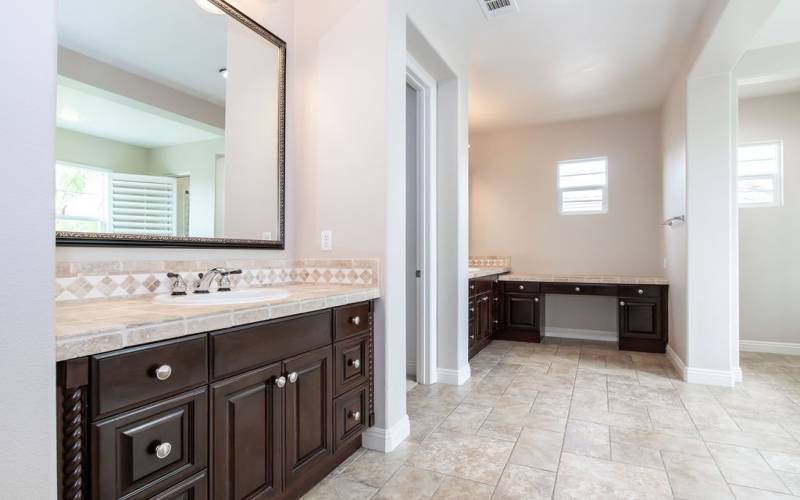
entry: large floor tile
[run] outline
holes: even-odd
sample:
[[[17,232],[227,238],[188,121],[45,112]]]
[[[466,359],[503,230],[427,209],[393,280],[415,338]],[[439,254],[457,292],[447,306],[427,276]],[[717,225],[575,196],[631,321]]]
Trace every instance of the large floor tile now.
[[[517,464],[554,472],[558,470],[559,462],[564,436],[562,433],[555,432],[533,428],[524,428],[521,433],[517,441],[510,458],[511,462]]]
[[[563,451],[575,454],[605,459],[610,459],[611,455],[609,433],[609,427],[606,425],[572,419],[567,423],[565,436],[564,440]]]
[[[435,432],[425,439],[407,461],[408,465],[440,473],[493,485],[497,483],[514,446],[511,442],[482,437],[455,433]]]
[[[728,483],[780,492],[789,493],[789,491],[778,476],[762,457],[757,450],[753,449],[713,443],[709,443],[708,447],[720,470]]]
[[[443,481],[444,476],[430,471],[414,468],[406,466],[402,466],[393,476],[377,493],[373,498],[375,500],[398,500],[431,499]]]
[[[718,469],[713,459],[709,457],[702,457],[672,452],[661,452],[672,489],[676,497],[689,500],[695,499],[700,500],[733,498],[727,483]]]
[[[476,434],[492,410],[493,409],[482,406],[478,406],[462,403],[440,424],[439,430],[446,432],[457,432],[467,434]]]
[[[339,477],[333,477],[323,481],[316,486],[302,498],[305,500],[369,500],[377,491],[377,489],[359,482]]]
[[[491,500],[494,491],[494,487],[484,484],[468,480],[452,477],[445,477],[432,499],[436,500]]]
[[[604,460],[563,453],[555,487],[554,499],[609,499],[613,498],[636,499],[671,499],[672,495],[667,477],[664,471],[627,464],[616,463]]]
[[[546,500],[552,497],[556,474],[520,465],[513,464],[509,464],[504,471],[500,481],[493,496],[493,500]]]

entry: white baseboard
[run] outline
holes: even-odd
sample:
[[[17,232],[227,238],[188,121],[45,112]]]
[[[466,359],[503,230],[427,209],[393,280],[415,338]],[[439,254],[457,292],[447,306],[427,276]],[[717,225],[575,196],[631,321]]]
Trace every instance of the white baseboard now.
[[[471,376],[471,369],[469,363],[457,370],[441,368],[438,369],[438,383],[453,385],[463,385]]]
[[[784,354],[793,355],[800,355],[800,343],[778,342],[765,341],[747,340],[740,340],[739,345],[740,351],[766,353]]]
[[[410,435],[410,422],[408,416],[405,415],[388,429],[372,427],[362,434],[362,446],[369,449],[386,453],[390,452],[393,450]]]
[[[742,368],[737,366],[737,367],[733,369],[734,381],[738,383],[743,381],[743,374],[741,369]]]
[[[666,351],[668,357],[675,368],[682,377],[685,382],[694,384],[709,385],[731,387],[735,386],[736,378],[736,374],[735,370],[729,371],[687,367],[683,361],[668,344]],[[739,380],[741,380],[741,373],[739,370]]]
[[[544,336],[547,337],[566,338],[584,340],[616,342],[618,339],[618,332],[614,331],[610,331],[586,329],[580,329],[556,327],[551,327],[545,327]]]

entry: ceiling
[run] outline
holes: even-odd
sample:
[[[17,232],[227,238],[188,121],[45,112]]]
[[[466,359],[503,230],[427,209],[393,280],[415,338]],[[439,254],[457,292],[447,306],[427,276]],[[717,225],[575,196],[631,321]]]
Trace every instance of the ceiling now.
[[[687,46],[707,5],[707,0],[518,0],[520,12],[488,21],[475,0],[437,0],[428,2],[425,7],[440,19],[456,20],[443,27],[470,52],[470,129],[476,131],[535,123],[572,119],[656,107],[662,103],[687,50]]]
[[[56,123],[57,127],[147,148],[151,148],[175,145],[222,138],[224,132],[207,125],[192,121],[186,118],[77,82],[60,77],[57,86],[57,98]]]
[[[754,38],[749,47],[751,50],[755,49],[800,42],[800,1],[796,0],[782,0],[775,9],[765,24]]]
[[[58,0],[58,28],[59,44],[98,60],[200,98],[222,105],[225,99],[225,82],[219,75],[219,69],[226,66],[226,16],[210,14],[199,8],[193,0]]]

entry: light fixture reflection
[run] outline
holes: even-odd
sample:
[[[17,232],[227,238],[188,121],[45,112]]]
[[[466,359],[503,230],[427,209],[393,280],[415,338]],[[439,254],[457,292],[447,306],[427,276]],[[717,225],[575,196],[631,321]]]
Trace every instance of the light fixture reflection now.
[[[220,75],[223,79],[227,79],[228,77],[228,69],[226,68],[222,68],[218,70]]]
[[[207,0],[195,0],[195,2],[199,7],[205,11],[213,14],[220,15],[224,14],[223,11],[209,1]]]

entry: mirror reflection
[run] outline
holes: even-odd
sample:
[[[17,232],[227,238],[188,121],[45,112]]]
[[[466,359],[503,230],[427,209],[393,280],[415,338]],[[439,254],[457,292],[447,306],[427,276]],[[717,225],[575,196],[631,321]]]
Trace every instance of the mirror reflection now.
[[[73,238],[84,233],[102,233],[165,241],[187,237],[273,241],[281,239],[282,181],[281,48],[206,0],[59,0],[59,34],[55,163],[56,229]]]

